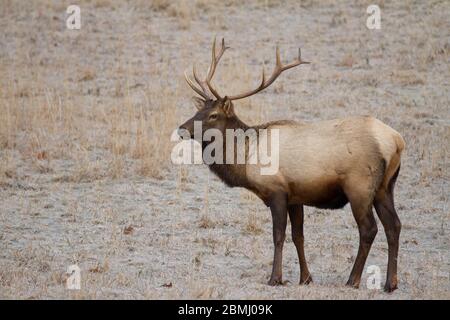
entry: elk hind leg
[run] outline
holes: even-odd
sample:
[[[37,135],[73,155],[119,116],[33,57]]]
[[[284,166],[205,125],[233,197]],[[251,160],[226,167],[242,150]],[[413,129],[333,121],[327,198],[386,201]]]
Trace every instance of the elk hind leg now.
[[[377,233],[377,225],[372,210],[373,194],[370,190],[369,184],[365,187],[360,184],[354,183],[349,186],[355,186],[354,189],[347,190],[346,194],[351,205],[352,212],[357,224],[359,233],[359,246],[357,255],[349,278],[346,285],[353,287],[358,288],[360,283],[361,277],[369,251]]]
[[[398,168],[394,176],[392,177],[387,189],[380,189],[378,192],[374,202],[374,206],[378,216],[383,225],[388,243],[388,261],[387,276],[384,290],[387,292],[391,292],[397,289],[398,284],[397,271],[397,264],[399,245],[399,239],[401,228],[401,223],[394,206],[394,188],[396,179],[400,168]]]

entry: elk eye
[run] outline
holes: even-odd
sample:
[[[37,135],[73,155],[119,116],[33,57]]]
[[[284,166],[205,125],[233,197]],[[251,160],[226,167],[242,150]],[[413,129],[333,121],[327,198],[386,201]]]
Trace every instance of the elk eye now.
[[[209,116],[209,120],[216,120],[218,118],[217,114],[212,114]]]

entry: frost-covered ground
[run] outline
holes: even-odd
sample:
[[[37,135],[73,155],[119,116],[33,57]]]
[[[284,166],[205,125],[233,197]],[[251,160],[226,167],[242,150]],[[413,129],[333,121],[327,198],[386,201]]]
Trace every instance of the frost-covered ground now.
[[[386,2],[381,6],[382,28],[376,32],[365,27],[369,2],[251,1],[242,6],[233,1],[129,2],[101,0],[81,2],[82,30],[66,30],[66,4],[47,1],[15,2],[2,0],[0,4],[0,226],[0,298],[109,298],[226,298],[349,299],[450,298],[450,219],[449,202],[450,172],[449,149],[450,134],[449,3],[445,1]],[[268,71],[274,60],[274,45],[279,44],[284,60],[292,59],[301,45],[304,59],[313,63],[284,73],[271,89],[235,105],[237,114],[250,124],[285,118],[312,121],[355,115],[373,115],[398,130],[408,143],[396,189],[396,204],[403,225],[399,258],[399,290],[392,294],[365,288],[366,270],[359,291],[344,287],[357,252],[358,232],[349,207],[334,211],[307,208],[305,219],[305,251],[315,284],[299,287],[299,266],[289,230],[284,252],[284,279],[290,281],[283,287],[266,286],[270,274],[273,251],[270,212],[261,202],[245,190],[227,188],[202,165],[182,167],[170,164],[170,132],[195,112],[182,73],[196,61],[205,70],[213,35],[224,37],[232,48],[226,54],[214,80],[220,89],[232,94],[255,85],[263,61]],[[387,244],[381,224],[366,265],[380,266],[383,286],[387,261]],[[81,268],[81,291],[65,289],[66,268],[75,263]]]

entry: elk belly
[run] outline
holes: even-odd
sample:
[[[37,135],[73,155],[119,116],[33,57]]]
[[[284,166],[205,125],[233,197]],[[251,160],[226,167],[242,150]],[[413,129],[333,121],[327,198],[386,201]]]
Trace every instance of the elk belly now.
[[[348,200],[339,182],[335,180],[335,181],[323,179],[322,181],[317,181],[310,183],[292,181],[288,183],[288,204],[301,204],[326,209],[336,209],[341,208],[347,204]]]

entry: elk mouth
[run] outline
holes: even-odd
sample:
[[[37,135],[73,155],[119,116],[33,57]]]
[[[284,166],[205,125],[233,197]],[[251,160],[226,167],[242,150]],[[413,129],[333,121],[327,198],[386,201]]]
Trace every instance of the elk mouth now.
[[[184,140],[187,140],[194,139],[194,131],[192,127],[189,123],[189,121],[179,126],[177,130],[177,134]]]

